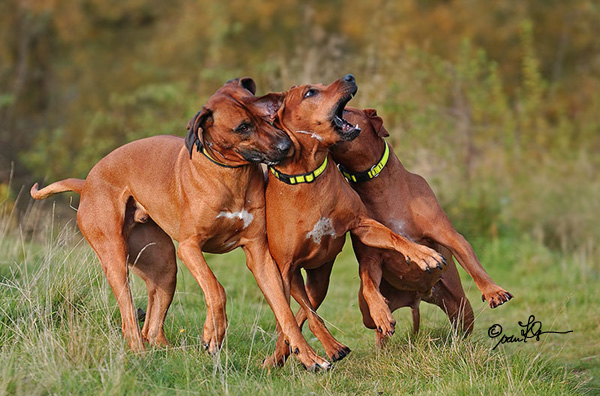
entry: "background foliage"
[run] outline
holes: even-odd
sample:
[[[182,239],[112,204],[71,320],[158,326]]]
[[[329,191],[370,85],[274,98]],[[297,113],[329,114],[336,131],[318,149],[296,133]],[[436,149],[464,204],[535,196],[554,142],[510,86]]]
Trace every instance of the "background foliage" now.
[[[544,0],[487,2],[467,0],[445,1],[327,1],[268,0],[219,2],[139,0],[123,2],[114,0],[4,0],[0,5],[0,182],[7,184],[12,175],[13,192],[35,180],[85,176],[93,164],[109,151],[133,139],[164,133],[182,135],[187,121],[217,87],[230,78],[248,74],[257,80],[260,92],[279,91],[303,82],[328,82],[350,71],[356,75],[361,90],[352,105],[376,108],[383,115],[398,153],[406,165],[429,179],[454,220],[466,234],[525,231],[560,249],[590,247],[600,236],[593,213],[599,212],[600,106],[600,5],[593,0],[553,1]]]

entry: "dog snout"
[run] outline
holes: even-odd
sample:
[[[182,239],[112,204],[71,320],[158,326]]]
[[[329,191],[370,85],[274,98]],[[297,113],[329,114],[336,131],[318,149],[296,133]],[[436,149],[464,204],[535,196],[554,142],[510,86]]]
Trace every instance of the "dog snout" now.
[[[279,141],[275,144],[275,148],[280,155],[284,155],[288,152],[292,145],[291,139],[290,139],[287,135],[282,138],[278,140]]]

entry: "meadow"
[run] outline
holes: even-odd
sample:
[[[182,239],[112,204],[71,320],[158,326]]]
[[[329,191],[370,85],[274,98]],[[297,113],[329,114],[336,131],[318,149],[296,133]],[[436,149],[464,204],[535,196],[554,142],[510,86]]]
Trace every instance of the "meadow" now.
[[[229,326],[224,346],[218,356],[207,355],[199,344],[205,312],[202,292],[185,267],[179,262],[177,291],[165,325],[172,346],[165,349],[148,348],[142,355],[130,352],[121,334],[118,308],[94,253],[71,222],[49,210],[55,205],[36,205],[16,228],[3,223],[0,254],[0,394],[33,395],[58,394],[132,394],[331,395],[464,394],[519,395],[594,394],[600,391],[600,295],[597,291],[599,264],[586,254],[555,253],[529,237],[471,238],[471,242],[491,276],[515,295],[515,299],[493,311],[483,302],[473,282],[461,269],[462,281],[476,314],[475,331],[466,339],[454,333],[442,311],[423,302],[421,333],[412,336],[410,312],[407,308],[396,311],[397,332],[382,351],[374,348],[374,332],[363,327],[357,303],[358,280],[357,265],[349,241],[336,262],[327,299],[319,310],[335,337],[352,348],[352,353],[327,372],[309,373],[293,358],[282,369],[260,369],[261,360],[273,351],[276,335],[273,315],[245,265],[241,250],[224,255],[208,255],[209,264],[227,291]],[[525,343],[509,343],[493,349],[498,340],[488,338],[488,327],[500,323],[505,334],[519,335],[518,321],[526,322],[531,313],[543,324],[543,331],[574,331],[568,334],[544,334]],[[142,281],[131,275],[135,305],[145,308],[145,289]],[[307,328],[304,335],[322,355],[323,349]]]
[[[596,0],[547,1],[543,0],[478,2],[470,0],[341,1],[271,0],[216,2],[198,0],[86,1],[75,2],[6,0],[0,3],[0,395],[97,394],[335,395],[458,394],[515,395],[600,394],[600,222],[600,57],[600,8]],[[74,224],[76,201],[65,195],[32,205],[27,192],[35,181],[43,185],[69,177],[85,178],[92,166],[113,149],[133,140],[160,134],[185,135],[187,122],[226,80],[243,76],[255,78],[259,96],[305,83],[328,83],[348,73],[354,74],[360,89],[350,106],[377,109],[390,135],[388,140],[407,169],[425,176],[457,229],[468,238],[491,277],[516,297],[493,311],[483,302],[472,280],[460,268],[463,284],[476,314],[475,331],[467,339],[455,334],[440,309],[421,303],[421,332],[414,336],[408,308],[396,312],[397,330],[385,350],[374,349],[375,334],[363,326],[356,298],[359,286],[357,264],[348,242],[335,264],[328,296],[319,311],[334,336],[353,350],[329,372],[309,373],[293,358],[281,369],[262,370],[259,363],[274,350],[276,335],[274,317],[245,265],[241,250],[207,260],[227,292],[228,336],[218,357],[205,354],[199,342],[206,311],[201,291],[183,264],[179,263],[177,291],[165,325],[172,347],[131,354],[121,334],[119,311],[95,255]],[[571,331],[498,346],[487,334],[491,326],[500,324],[505,335],[519,336],[521,326],[533,314],[546,331]],[[144,284],[132,275],[136,306],[145,307]],[[323,355],[323,349],[307,328],[304,336]]]

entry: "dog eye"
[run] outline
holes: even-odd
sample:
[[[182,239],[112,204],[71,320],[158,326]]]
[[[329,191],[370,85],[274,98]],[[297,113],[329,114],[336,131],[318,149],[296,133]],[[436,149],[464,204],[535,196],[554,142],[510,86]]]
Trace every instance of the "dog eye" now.
[[[251,127],[249,124],[244,122],[245,123],[241,123],[234,131],[237,133],[247,133],[250,131]]]
[[[315,95],[319,92],[318,91],[314,89],[310,89],[304,94],[304,98],[307,98]]]

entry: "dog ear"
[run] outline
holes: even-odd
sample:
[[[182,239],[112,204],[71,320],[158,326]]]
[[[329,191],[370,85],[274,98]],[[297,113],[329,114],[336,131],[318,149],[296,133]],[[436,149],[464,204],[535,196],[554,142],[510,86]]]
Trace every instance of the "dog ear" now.
[[[244,88],[251,92],[254,96],[256,93],[256,84],[254,80],[252,78],[248,77],[244,77],[239,79],[239,85]]]
[[[282,106],[285,98],[285,93],[270,93],[256,99],[253,103],[258,109],[261,117],[265,118],[272,123],[275,119],[278,112]]]
[[[389,133],[383,125],[383,121],[381,117],[379,117],[375,109],[365,109],[364,112],[369,119],[371,123],[376,134],[381,137],[388,137]]]
[[[185,145],[189,152],[191,160],[194,145],[196,145],[199,152],[204,142],[203,136],[202,134],[204,127],[205,122],[211,114],[210,110],[203,107],[201,111],[197,112],[195,116],[188,122],[187,127],[188,131],[185,140]]]
[[[256,84],[254,80],[250,77],[243,77],[239,78],[233,79],[227,81],[226,84],[234,84],[239,86],[245,89],[251,93],[253,95],[257,94],[256,93]]]

